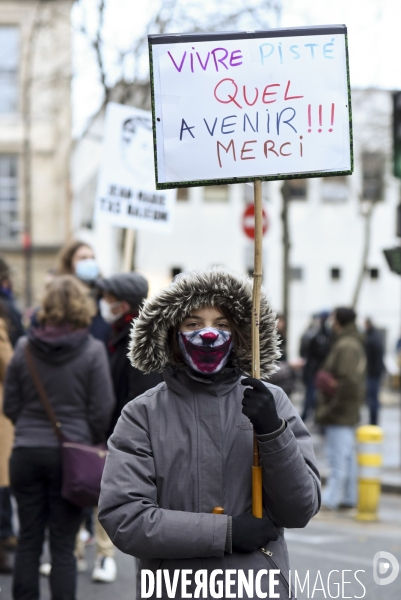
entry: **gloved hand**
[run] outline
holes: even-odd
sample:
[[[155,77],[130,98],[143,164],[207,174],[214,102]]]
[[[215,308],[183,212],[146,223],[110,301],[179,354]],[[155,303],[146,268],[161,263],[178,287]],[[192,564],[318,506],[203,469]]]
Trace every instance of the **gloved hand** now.
[[[278,533],[272,522],[267,518],[257,518],[248,513],[232,517],[232,550],[236,552],[242,552],[244,553],[251,552],[268,544],[268,542],[278,540]]]
[[[275,401],[273,395],[265,385],[259,380],[251,377],[247,377],[241,381],[241,385],[252,387],[245,389],[242,403],[243,407],[242,412],[249,418],[253,425],[256,433],[260,435],[271,433],[279,429],[282,423],[277,413]]]

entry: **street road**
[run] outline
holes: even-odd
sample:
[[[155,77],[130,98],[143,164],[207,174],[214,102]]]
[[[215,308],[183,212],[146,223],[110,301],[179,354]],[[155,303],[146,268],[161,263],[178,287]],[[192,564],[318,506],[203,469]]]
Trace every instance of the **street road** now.
[[[393,583],[383,586],[374,583],[372,567],[374,554],[379,551],[391,552],[401,564],[401,497],[391,495],[382,495],[380,523],[362,523],[355,521],[350,514],[333,514],[319,513],[304,530],[287,530],[286,534],[294,582],[296,573],[302,586],[309,570],[309,595],[307,589],[307,583],[302,593],[297,580],[298,599],[314,598],[318,600],[331,597],[346,598],[362,597],[368,600],[399,600],[401,596],[401,573]],[[88,572],[78,576],[78,593],[77,600],[135,600],[135,562],[133,558],[117,552],[118,577],[116,582],[111,584],[93,584],[90,577],[94,561],[94,546],[87,548]],[[0,575],[0,600],[11,600],[11,577]],[[41,578],[42,591],[41,600],[50,600],[47,578]],[[344,592],[335,585],[343,579],[344,583]],[[328,587],[328,574],[335,570],[339,570],[331,574]],[[355,571],[359,571],[356,575],[361,583],[355,579]]]
[[[401,598],[401,572],[394,582],[387,585],[377,585],[373,579],[373,558],[377,551],[385,551],[394,554],[401,566],[401,500],[399,496],[386,495],[382,497],[380,516],[382,520],[377,523],[364,523],[356,521],[350,514],[319,513],[303,530],[287,530],[286,534],[292,571],[297,571],[299,580],[303,586],[309,569],[309,595],[307,583],[303,592],[298,584],[298,599],[311,598],[318,600],[331,597],[352,598],[362,597],[368,600],[395,600]],[[343,590],[334,584],[342,582],[342,578],[345,582]],[[330,577],[331,584],[329,588],[327,583],[329,572],[335,570]],[[380,576],[389,575],[392,570],[389,566],[387,573]],[[361,571],[356,574],[361,584],[355,579],[355,571]],[[313,595],[313,588],[316,582],[316,589]],[[292,580],[295,581],[295,572]]]

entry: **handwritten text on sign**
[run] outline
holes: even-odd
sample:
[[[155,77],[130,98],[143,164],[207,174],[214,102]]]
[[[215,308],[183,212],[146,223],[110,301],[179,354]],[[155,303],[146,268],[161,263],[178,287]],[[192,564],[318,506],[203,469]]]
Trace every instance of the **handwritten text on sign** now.
[[[105,221],[112,225],[139,230],[148,230],[162,232],[171,231],[176,192],[172,190],[156,191],[154,179],[153,140],[151,114],[147,111],[115,103],[108,103],[106,113],[102,161],[99,172],[98,186],[95,210],[97,219]]]
[[[155,106],[157,145],[158,183],[319,172],[324,171],[346,171],[350,169],[350,132],[346,62],[345,35],[336,33],[288,37],[218,40],[153,45]]]

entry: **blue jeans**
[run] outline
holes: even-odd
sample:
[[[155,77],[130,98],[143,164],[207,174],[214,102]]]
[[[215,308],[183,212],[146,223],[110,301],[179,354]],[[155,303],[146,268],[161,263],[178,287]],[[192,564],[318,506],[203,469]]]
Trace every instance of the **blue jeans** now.
[[[367,377],[366,401],[370,411],[370,425],[378,425],[379,400],[380,376],[378,377]]]
[[[322,503],[330,509],[337,509],[340,504],[351,506],[355,506],[357,502],[357,469],[355,443],[355,428],[350,426],[330,425],[325,427],[326,448],[326,453],[330,469],[330,472],[326,487],[322,495]]]

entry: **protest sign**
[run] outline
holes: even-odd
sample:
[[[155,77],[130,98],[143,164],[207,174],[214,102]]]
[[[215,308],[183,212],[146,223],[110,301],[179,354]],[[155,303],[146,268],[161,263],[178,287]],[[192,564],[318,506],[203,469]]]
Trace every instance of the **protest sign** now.
[[[124,228],[165,232],[170,232],[176,193],[172,190],[157,191],[155,186],[153,142],[151,113],[136,108],[109,102],[106,110],[105,129],[102,160],[99,175],[95,214],[96,218]]]
[[[246,181],[351,174],[353,169],[351,115],[346,26],[341,25],[251,32],[205,34],[149,35],[153,103],[153,121],[155,133],[156,175],[157,189],[196,185],[208,185]]]

